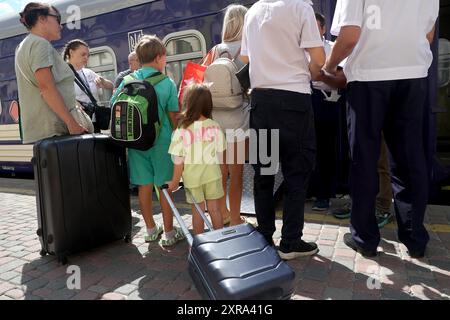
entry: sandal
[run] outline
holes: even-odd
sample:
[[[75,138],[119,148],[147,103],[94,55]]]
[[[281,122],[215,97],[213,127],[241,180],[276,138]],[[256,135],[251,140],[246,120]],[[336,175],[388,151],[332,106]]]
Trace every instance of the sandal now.
[[[147,234],[144,238],[144,239],[146,243],[153,242],[157,241],[158,237],[163,233],[163,227],[161,225],[157,225],[156,227],[156,231],[154,232],[150,235]]]
[[[229,225],[231,221],[231,214],[228,214],[226,218],[223,218],[223,225],[226,226],[224,225]]]
[[[186,238],[185,237],[185,236],[180,228],[174,227],[175,233],[175,235],[169,239],[165,238],[165,235],[160,239],[159,244],[164,247],[172,246],[176,244],[178,242]]]
[[[241,222],[237,225],[244,224],[249,224],[253,226],[254,227],[256,227],[256,223],[251,222],[245,217],[241,216],[240,218]]]

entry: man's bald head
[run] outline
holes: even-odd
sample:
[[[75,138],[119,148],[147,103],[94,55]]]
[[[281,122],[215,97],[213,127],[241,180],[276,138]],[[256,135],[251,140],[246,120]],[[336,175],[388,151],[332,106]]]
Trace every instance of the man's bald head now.
[[[137,55],[135,51],[134,51],[130,53],[128,57],[128,61],[130,70],[133,72],[141,68],[141,64],[139,63]]]

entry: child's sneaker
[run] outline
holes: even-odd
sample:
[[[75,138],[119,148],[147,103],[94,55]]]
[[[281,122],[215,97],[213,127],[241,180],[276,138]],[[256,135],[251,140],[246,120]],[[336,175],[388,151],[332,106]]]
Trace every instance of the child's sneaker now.
[[[156,225],[156,226],[153,233],[149,234],[147,232],[147,234],[144,239],[146,243],[153,242],[157,241],[159,237],[163,232],[163,227],[160,225]]]
[[[351,203],[349,202],[347,202],[343,207],[336,209],[332,212],[333,216],[338,219],[345,219],[350,218],[351,214]]]
[[[166,234],[163,235],[160,240],[159,243],[161,246],[166,247],[175,245],[176,243],[186,238],[185,237],[185,236],[180,228],[174,227],[175,234],[172,237],[168,238],[167,239]]]

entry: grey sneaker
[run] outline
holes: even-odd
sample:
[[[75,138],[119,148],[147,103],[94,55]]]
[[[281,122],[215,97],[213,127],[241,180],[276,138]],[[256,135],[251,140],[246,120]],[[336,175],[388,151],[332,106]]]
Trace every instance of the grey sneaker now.
[[[346,219],[350,217],[351,215],[351,203],[349,202],[342,206],[342,207],[337,209],[332,212],[333,216],[338,219]]]

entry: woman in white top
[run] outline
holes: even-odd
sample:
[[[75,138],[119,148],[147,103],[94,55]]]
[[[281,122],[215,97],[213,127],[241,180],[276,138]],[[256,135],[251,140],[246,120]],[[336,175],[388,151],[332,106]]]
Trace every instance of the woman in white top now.
[[[247,101],[241,107],[225,109],[213,109],[212,115],[214,120],[218,122],[226,134],[228,143],[227,152],[224,152],[224,160],[221,166],[223,183],[225,195],[221,202],[222,213],[224,220],[224,224],[236,225],[246,222],[240,215],[240,211],[243,187],[243,168],[247,152],[249,121],[250,114]],[[240,53],[243,26],[245,14],[247,13],[247,8],[241,5],[230,5],[227,9],[224,18],[222,33],[222,43],[218,44],[215,49],[215,58],[224,57],[238,57]],[[230,209],[228,210],[226,205],[227,193],[227,184],[228,176],[230,176],[230,182],[229,199]],[[229,151],[234,149],[234,153]],[[236,61],[238,65],[240,61]]]
[[[99,88],[113,90],[114,86],[112,82],[102,77],[93,71],[84,67],[87,65],[89,57],[89,47],[86,42],[79,39],[68,41],[64,49],[63,58],[75,69],[83,83],[87,86],[95,99],[99,102]],[[92,102],[88,95],[81,89],[77,83],[74,83],[75,88],[76,100],[84,106]],[[93,121],[95,126],[95,115]],[[98,133],[99,130],[95,129]]]

